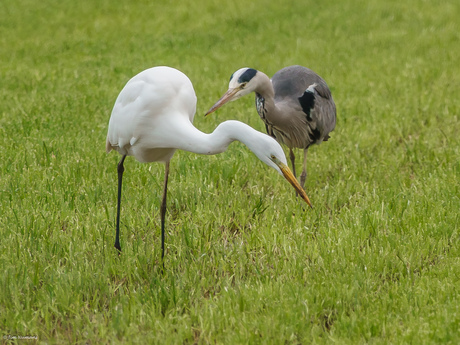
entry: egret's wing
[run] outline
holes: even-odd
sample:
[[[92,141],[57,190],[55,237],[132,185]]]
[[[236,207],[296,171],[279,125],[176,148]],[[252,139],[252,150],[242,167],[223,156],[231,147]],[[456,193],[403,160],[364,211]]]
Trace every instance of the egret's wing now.
[[[196,107],[196,96],[190,80],[181,72],[168,67],[156,67],[144,71],[132,78],[121,91],[115,103],[109,123],[109,127],[107,139],[107,149],[116,149],[122,154],[128,154],[129,148],[141,140],[148,145],[149,149],[171,147],[167,145],[173,137],[175,128],[185,121],[192,123]]]
[[[144,86],[142,82],[136,82],[131,80],[123,89],[118,96],[114,105],[110,119],[107,137],[107,143],[113,148],[117,148],[117,150],[124,150],[133,138],[136,125],[136,119],[139,115],[142,104],[142,90]]]

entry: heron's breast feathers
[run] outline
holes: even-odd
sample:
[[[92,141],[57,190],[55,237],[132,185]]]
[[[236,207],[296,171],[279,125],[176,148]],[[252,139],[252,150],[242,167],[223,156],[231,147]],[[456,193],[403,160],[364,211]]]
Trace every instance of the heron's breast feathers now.
[[[256,108],[259,115],[264,122],[268,122],[266,120],[266,116],[267,110],[265,106],[265,98],[261,95],[258,93],[256,93],[255,104],[256,102]]]

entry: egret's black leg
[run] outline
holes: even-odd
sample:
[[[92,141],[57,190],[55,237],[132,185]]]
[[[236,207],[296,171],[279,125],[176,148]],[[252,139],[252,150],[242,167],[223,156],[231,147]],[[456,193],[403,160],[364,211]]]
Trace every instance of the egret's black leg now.
[[[307,148],[305,149],[304,150],[303,168],[300,178],[300,184],[303,189],[305,189],[304,187],[307,175],[306,167],[307,155],[307,150],[308,150]]]
[[[161,245],[162,255],[163,269],[164,267],[164,256],[165,248],[164,250],[165,236],[165,217],[166,209],[167,191],[167,187],[169,171],[169,160],[165,165],[165,176],[164,183],[163,196],[161,205],[160,209],[161,225]]]
[[[116,234],[115,245],[114,245],[117,250],[121,252],[120,239],[119,241],[120,227],[120,208],[121,200],[122,182],[122,178],[124,170],[124,168],[123,164],[126,157],[126,155],[124,155],[118,164],[117,170],[118,172],[118,193],[117,208],[116,229]]]

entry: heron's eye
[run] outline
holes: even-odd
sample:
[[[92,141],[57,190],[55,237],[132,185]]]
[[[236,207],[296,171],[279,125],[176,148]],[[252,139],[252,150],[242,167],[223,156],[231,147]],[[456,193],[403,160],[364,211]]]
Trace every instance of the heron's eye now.
[[[247,83],[247,82],[243,83],[242,83],[240,87],[242,89],[246,87]]]

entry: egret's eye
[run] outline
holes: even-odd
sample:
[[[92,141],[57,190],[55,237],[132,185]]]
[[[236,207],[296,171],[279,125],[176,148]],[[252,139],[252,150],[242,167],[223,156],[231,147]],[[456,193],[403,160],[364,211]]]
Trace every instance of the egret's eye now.
[[[270,156],[272,160],[275,160],[276,156],[275,158],[275,155],[271,154],[273,155]]]

